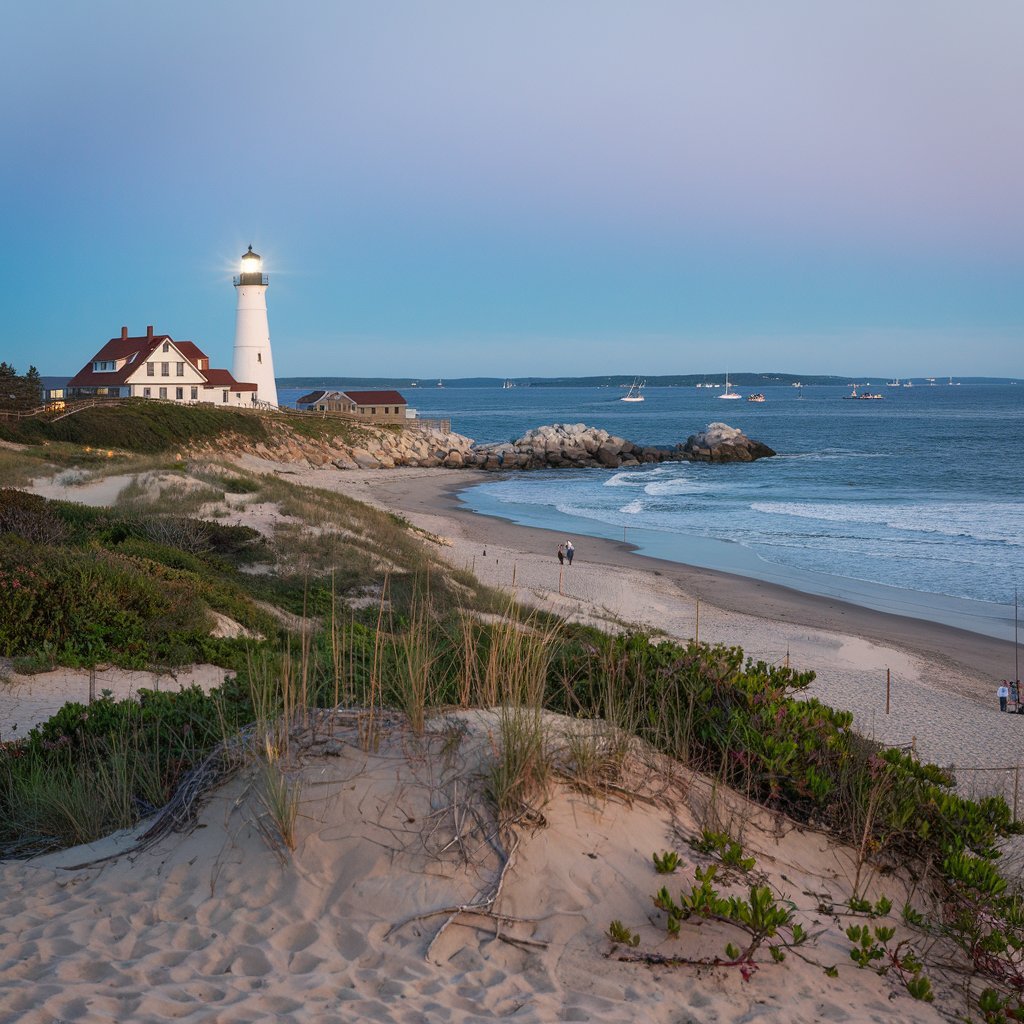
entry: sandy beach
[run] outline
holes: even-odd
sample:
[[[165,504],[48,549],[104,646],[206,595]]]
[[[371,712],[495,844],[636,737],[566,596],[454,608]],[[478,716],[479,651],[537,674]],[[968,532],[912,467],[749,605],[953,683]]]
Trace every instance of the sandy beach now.
[[[452,564],[472,570],[483,582],[506,589],[520,600],[554,610],[570,619],[616,626],[634,624],[685,640],[698,635],[702,641],[741,646],[750,658],[815,670],[818,678],[806,692],[836,707],[853,711],[858,730],[891,745],[914,747],[922,758],[955,768],[965,793],[995,791],[1012,798],[1015,766],[1024,762],[1024,716],[1000,714],[995,693],[999,681],[1012,675],[1014,653],[1011,643],[922,620],[887,614],[745,578],[637,555],[626,543],[576,536],[576,560],[561,572],[554,552],[565,536],[471,513],[458,500],[458,491],[489,476],[468,471],[403,469],[352,473],[287,468],[289,478],[308,485],[334,489],[405,515],[416,525],[451,542],[441,550]],[[250,469],[282,469],[247,459]],[[889,674],[889,714],[886,710],[886,670]]]
[[[895,980],[851,964],[842,908],[855,886],[872,899],[887,894],[898,907],[911,893],[896,875],[858,877],[854,852],[708,784],[635,755],[627,791],[596,793],[556,777],[535,826],[500,835],[491,828],[482,784],[499,726],[492,711],[440,714],[418,738],[397,715],[384,718],[373,750],[344,716],[306,736],[292,758],[291,779],[301,793],[294,852],[271,844],[252,771],[244,769],[212,793],[194,828],[136,850],[144,829],[27,862],[1,862],[0,1024],[113,1021],[286,1021],[471,1022],[480,1020],[654,1022],[869,1022],[950,1020],[964,1006],[951,981],[935,976],[936,1003],[915,1002]],[[393,510],[434,536],[442,557],[524,602],[612,630],[640,625],[685,640],[698,632],[702,641],[741,645],[750,657],[817,671],[810,693],[855,713],[858,729],[890,743],[914,747],[922,758],[957,766],[963,789],[1012,793],[1013,772],[963,770],[1001,767],[1021,761],[1024,716],[1000,715],[993,690],[1008,645],[957,630],[826,601],[758,582],[640,557],[624,545],[574,536],[578,557],[560,572],[554,549],[565,537],[477,516],[460,507],[456,493],[478,477],[444,470],[324,471],[244,458],[243,468],[338,492]],[[717,956],[738,935],[726,924],[687,925],[675,940],[650,900],[666,879],[653,870],[651,853],[674,848],[682,854],[678,886],[709,861],[687,844],[705,828],[724,829],[757,858],[757,873],[816,936],[813,947],[781,964],[765,963],[749,981],[735,968],[681,966],[671,958]],[[81,700],[83,675],[58,672],[33,682],[31,709],[41,714],[62,694]],[[52,497],[112,502],[116,484],[47,484]],[[232,510],[232,519],[272,532],[274,509],[259,503]],[[614,946],[605,934],[615,919],[637,934],[637,948]],[[735,876],[722,885],[741,894],[749,880]],[[885,671],[891,672],[890,714],[885,714]],[[551,735],[568,737],[571,725],[555,721]],[[120,681],[131,689],[152,682],[139,676]]]

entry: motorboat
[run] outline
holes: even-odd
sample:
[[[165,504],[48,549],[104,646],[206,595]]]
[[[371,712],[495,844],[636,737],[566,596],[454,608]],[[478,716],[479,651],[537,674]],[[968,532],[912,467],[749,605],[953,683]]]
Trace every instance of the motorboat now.
[[[885,396],[880,393],[873,393],[869,391],[862,391],[858,392],[858,385],[851,385],[851,394],[847,396],[843,396],[843,400],[883,400]]]
[[[766,401],[765,395],[762,393],[753,393],[748,395],[746,400],[749,402],[762,403]]]

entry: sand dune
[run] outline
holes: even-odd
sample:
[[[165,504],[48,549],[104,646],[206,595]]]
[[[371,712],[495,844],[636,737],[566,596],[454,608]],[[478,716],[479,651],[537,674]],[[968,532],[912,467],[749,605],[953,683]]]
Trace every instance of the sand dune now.
[[[262,838],[251,783],[244,773],[212,795],[193,832],[167,837],[152,849],[87,866],[73,866],[110,853],[112,841],[0,868],[2,1022],[104,1021],[472,1021],[502,1019],[529,1021],[936,1021],[938,1011],[907,996],[893,982],[853,966],[839,924],[821,908],[847,898],[853,872],[848,853],[755,809],[711,795],[699,780],[678,780],[655,801],[601,800],[558,783],[543,810],[545,826],[501,836],[481,792],[480,776],[493,752],[494,716],[474,713],[433,720],[428,737],[419,740],[396,720],[382,731],[376,752],[362,750],[351,728],[301,759],[302,804],[296,853],[284,857]],[[654,871],[651,852],[675,847],[686,863],[667,884],[677,885],[708,859],[685,846],[702,822],[724,818],[742,829],[765,877],[798,907],[798,917],[814,930],[827,929],[803,960],[791,954],[783,964],[766,964],[747,982],[737,969],[654,966],[621,961],[605,934],[611,919],[621,919],[642,936],[635,954],[711,957],[740,936],[726,924],[685,925],[680,939],[669,939],[650,898],[667,879]],[[490,910],[454,912],[492,897],[508,857],[500,892]],[[826,978],[823,966],[839,964],[839,978]]]

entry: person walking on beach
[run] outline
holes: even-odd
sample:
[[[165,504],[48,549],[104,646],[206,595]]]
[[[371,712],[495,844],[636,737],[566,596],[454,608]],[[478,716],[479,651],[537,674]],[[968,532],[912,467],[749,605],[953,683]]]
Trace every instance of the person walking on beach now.
[[[560,544],[557,549],[557,557],[560,565],[564,564],[565,554],[565,550],[564,545]]]
[[[997,693],[1001,712],[1005,712],[1007,708],[1007,703],[1009,695],[1009,689],[1005,679],[998,688]]]
[[[567,540],[565,543],[565,556],[570,566],[571,566],[575,550],[571,541]]]

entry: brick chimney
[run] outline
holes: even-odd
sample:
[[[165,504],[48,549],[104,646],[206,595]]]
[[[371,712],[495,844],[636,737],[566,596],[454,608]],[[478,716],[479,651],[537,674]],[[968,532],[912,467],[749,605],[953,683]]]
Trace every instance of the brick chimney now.
[[[154,336],[154,329],[153,325],[147,325],[147,340],[152,340]]]
[[[123,341],[128,338],[128,326],[122,326],[121,331],[121,337]]]

